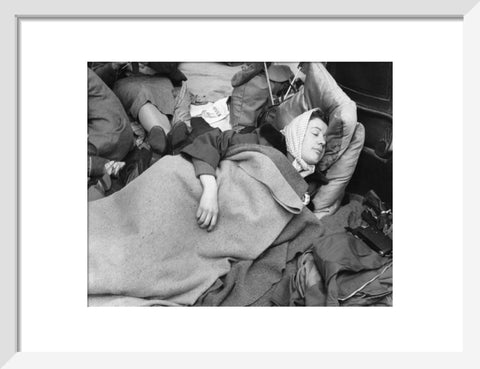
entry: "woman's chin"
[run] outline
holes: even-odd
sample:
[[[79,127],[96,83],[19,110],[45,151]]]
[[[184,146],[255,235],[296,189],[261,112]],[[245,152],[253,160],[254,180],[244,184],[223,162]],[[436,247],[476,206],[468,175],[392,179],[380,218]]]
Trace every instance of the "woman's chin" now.
[[[312,158],[304,159],[305,163],[307,163],[309,165],[314,165],[318,164],[319,160],[320,162],[321,157],[319,155],[318,157]]]
[[[324,154],[323,150],[322,152],[315,151],[308,159],[309,160],[305,160],[306,163],[310,165],[315,165],[319,163],[322,158]]]

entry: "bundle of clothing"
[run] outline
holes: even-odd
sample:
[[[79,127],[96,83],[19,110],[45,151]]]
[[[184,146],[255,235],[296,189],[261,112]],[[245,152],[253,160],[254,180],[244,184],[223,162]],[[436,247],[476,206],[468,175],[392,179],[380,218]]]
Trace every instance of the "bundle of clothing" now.
[[[272,305],[285,306],[392,306],[393,276],[393,261],[391,256],[385,257],[374,251],[361,240],[346,232],[341,232],[326,236],[317,242],[313,247],[296,259],[296,266],[295,273],[285,276],[276,287],[271,296]]]

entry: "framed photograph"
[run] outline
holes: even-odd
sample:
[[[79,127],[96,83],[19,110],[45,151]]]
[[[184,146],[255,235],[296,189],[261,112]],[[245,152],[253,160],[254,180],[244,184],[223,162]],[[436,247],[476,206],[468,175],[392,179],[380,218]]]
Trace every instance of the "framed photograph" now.
[[[474,0],[441,6],[414,1],[381,6],[344,0],[342,4],[265,6],[256,5],[247,13],[225,5],[210,6],[170,4],[168,11],[153,4],[141,12],[132,5],[86,3],[77,9],[37,8],[20,1],[2,13],[5,44],[9,47],[3,91],[5,111],[5,168],[2,219],[5,243],[0,252],[2,292],[6,293],[0,316],[0,364],[8,368],[55,367],[151,366],[160,361],[173,365],[250,366],[255,352],[276,365],[300,366],[315,363],[380,366],[379,356],[399,367],[415,363],[467,367],[478,360],[470,334],[478,325],[470,295],[462,291],[474,291],[475,234],[476,136],[475,113],[479,55],[476,50],[480,9]],[[395,208],[396,230],[393,238],[393,204]]]

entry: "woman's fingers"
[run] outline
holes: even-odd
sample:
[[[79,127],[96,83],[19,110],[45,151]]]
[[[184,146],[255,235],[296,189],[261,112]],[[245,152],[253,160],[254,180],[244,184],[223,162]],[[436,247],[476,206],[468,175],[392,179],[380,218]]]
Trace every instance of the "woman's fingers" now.
[[[203,223],[207,215],[207,213],[204,209],[200,207],[198,212],[197,213],[197,223],[199,224]]]
[[[206,230],[210,232],[215,227],[217,220],[218,215],[216,214],[217,213],[213,214],[210,224],[209,228]]]
[[[201,206],[199,206],[197,210],[196,215],[197,220],[199,220],[202,214],[203,210]]]
[[[209,212],[208,211],[205,219],[201,225],[200,227],[203,228],[207,227],[210,223],[212,216],[213,215]]]
[[[199,224],[200,228],[204,228],[208,227],[207,231],[212,231],[215,226],[217,222],[218,218],[218,211],[214,210],[210,210],[204,209],[200,206],[196,214],[198,226]]]

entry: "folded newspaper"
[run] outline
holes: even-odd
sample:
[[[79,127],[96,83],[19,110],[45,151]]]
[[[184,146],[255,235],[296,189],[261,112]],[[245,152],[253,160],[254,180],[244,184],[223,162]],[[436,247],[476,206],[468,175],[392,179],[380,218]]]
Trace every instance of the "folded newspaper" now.
[[[213,103],[211,102],[201,105],[190,105],[190,113],[192,117],[196,117],[200,116],[208,123],[213,126],[218,124],[229,116],[229,110],[227,102],[228,96]]]

